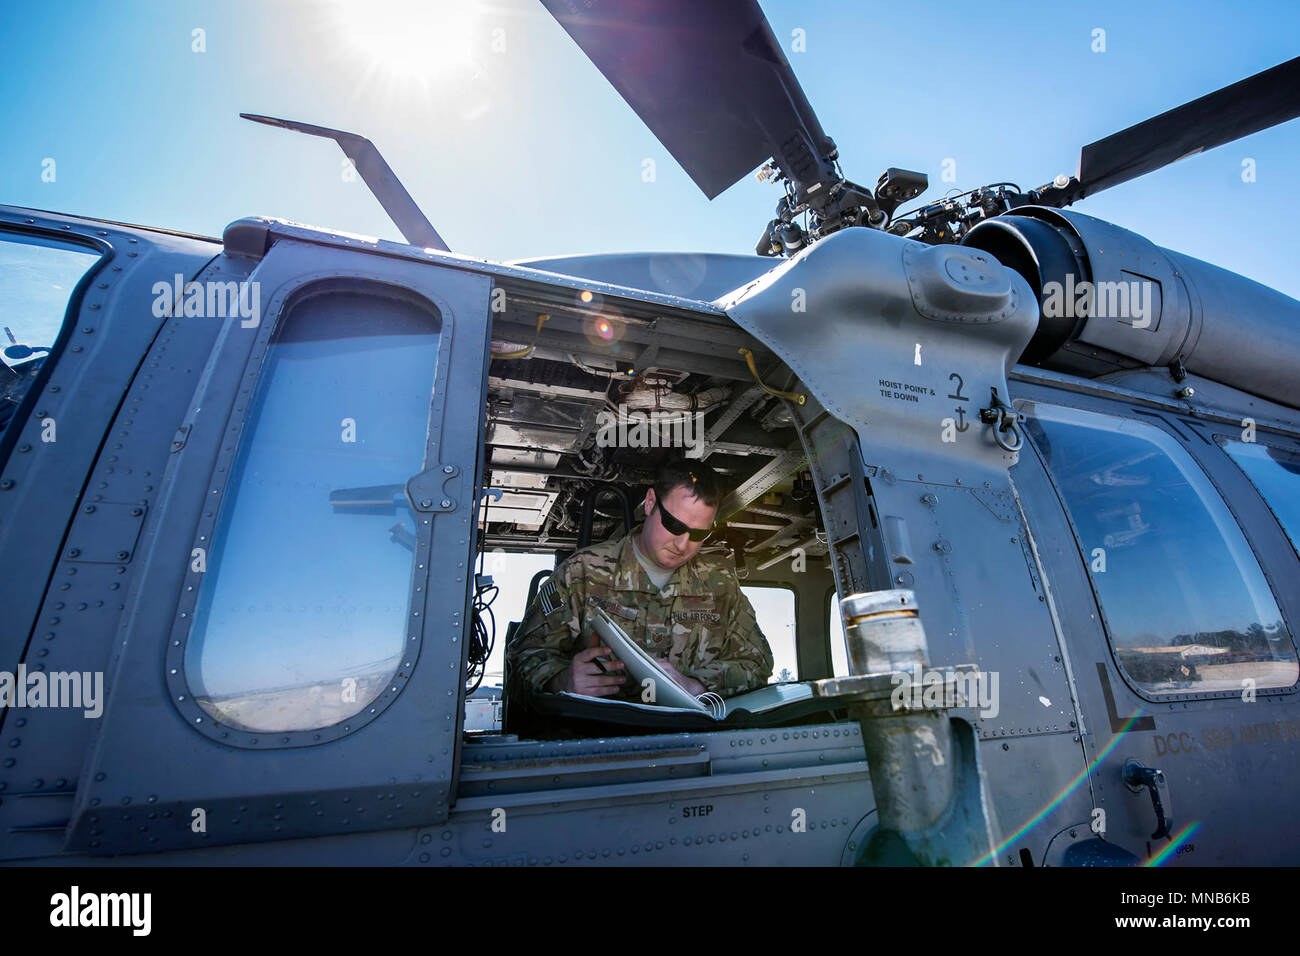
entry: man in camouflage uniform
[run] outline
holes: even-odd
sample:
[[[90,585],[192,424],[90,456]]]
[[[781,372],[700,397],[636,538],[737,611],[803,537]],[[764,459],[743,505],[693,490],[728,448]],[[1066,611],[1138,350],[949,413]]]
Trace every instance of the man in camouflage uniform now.
[[[681,685],[696,696],[710,691],[726,697],[764,686],[773,671],[773,655],[729,561],[697,554],[716,516],[721,497],[716,474],[705,463],[690,461],[664,465],[644,500],[646,523],[623,537],[585,548],[566,559],[543,585],[507,651],[510,664],[509,692],[514,700],[533,692],[566,692],[628,700],[645,700],[643,689],[626,680],[623,662],[615,660],[587,622],[588,607],[601,607]]]

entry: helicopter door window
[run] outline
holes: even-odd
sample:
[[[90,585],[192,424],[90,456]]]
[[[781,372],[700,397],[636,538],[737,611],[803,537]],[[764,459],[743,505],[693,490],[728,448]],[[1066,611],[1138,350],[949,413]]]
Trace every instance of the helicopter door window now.
[[[1223,692],[1240,693],[1245,685],[1264,689],[1293,686],[1300,672],[1295,647],[1261,570],[1240,529],[1209,480],[1171,436],[1153,425],[1067,408],[1027,404],[1029,432],[1045,460],[1074,527],[1118,663],[1133,687],[1148,697]]]
[[[1296,550],[1300,554],[1300,454],[1268,444],[1238,441],[1216,436],[1216,439],[1256,488],[1272,511]]]
[[[272,732],[319,729],[343,721],[369,706],[385,688],[399,664],[409,611],[416,523],[404,494],[405,481],[422,470],[441,322],[429,309],[391,298],[339,291],[305,297],[291,307],[273,338],[214,536],[185,658],[185,675],[195,701],[219,723],[247,731]]]
[[[60,334],[70,299],[79,281],[99,261],[100,255],[84,246],[16,232],[0,231],[0,327],[0,349],[3,355],[3,390],[0,394],[0,431],[4,428]]]
[[[741,590],[749,600],[754,609],[757,622],[772,651],[774,659],[773,673],[768,683],[798,680],[798,670],[795,634],[796,613],[794,592],[788,588],[765,586],[742,586]]]

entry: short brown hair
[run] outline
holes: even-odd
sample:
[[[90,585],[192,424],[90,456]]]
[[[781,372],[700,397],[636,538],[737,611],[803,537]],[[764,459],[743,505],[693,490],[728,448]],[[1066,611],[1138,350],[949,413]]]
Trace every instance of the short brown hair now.
[[[679,487],[684,487],[692,491],[693,495],[706,505],[716,509],[720,507],[723,495],[720,479],[712,467],[703,461],[677,458],[664,461],[658,468],[653,486],[657,500],[665,500],[671,491]]]

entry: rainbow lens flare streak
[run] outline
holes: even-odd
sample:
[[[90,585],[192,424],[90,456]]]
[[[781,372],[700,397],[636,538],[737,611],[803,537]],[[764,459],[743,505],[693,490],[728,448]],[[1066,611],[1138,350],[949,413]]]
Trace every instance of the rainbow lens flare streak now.
[[[1124,724],[1104,750],[1079,773],[1055,798],[1017,830],[1008,837],[988,854],[973,862],[971,866],[982,866],[987,864],[1013,843],[1036,826],[1068,797],[1108,755],[1128,731],[1132,725],[1144,712],[1140,707]],[[1175,846],[1171,845],[1163,850],[1153,860],[1158,858],[1163,860]],[[1178,839],[1184,839],[1191,833],[1185,830]]]
[[[1161,865],[1169,859],[1171,855],[1177,852],[1178,848],[1188,840],[1200,827],[1200,821],[1192,821],[1174,836],[1170,838],[1170,843],[1153,855],[1141,865],[1147,867],[1156,867]]]

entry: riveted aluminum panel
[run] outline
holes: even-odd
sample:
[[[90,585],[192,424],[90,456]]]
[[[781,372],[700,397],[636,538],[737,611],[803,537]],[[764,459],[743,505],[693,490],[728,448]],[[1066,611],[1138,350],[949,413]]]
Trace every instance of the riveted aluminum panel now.
[[[124,596],[137,571],[134,552],[146,513],[156,498],[170,443],[210,342],[211,325],[192,326],[192,336],[179,333],[183,322],[154,313],[154,283],[198,276],[221,248],[215,242],[30,210],[0,208],[0,225],[65,241],[76,236],[104,255],[72,292],[64,330],[19,413],[2,474],[14,484],[0,493],[0,577],[5,583],[5,627],[0,630],[0,669],[14,673],[20,663],[28,672],[80,677],[81,707],[0,708],[0,858],[17,859],[59,853],[93,728],[100,722],[113,637],[124,610]],[[152,349],[157,359],[179,367],[164,387],[143,357]],[[56,422],[56,441],[41,441],[46,419]]]

